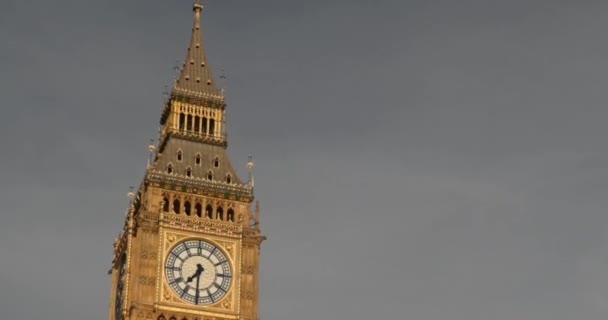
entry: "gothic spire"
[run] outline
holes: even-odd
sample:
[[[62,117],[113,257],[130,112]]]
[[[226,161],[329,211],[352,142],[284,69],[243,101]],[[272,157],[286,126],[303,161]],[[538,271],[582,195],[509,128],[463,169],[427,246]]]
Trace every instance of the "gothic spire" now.
[[[201,14],[203,7],[200,0],[196,0],[193,8],[194,14],[194,20],[191,39],[188,49],[186,59],[183,63],[179,77],[175,82],[173,90],[174,94],[182,95],[200,98],[218,99],[223,100],[223,96],[220,90],[217,89],[206,57],[201,29]]]

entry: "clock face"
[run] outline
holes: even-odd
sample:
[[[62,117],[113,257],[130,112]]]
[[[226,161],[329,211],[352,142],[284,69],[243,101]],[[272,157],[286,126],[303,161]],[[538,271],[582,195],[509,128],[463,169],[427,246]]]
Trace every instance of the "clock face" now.
[[[230,263],[226,256],[219,248],[212,244],[202,240],[189,240],[177,244],[170,252],[166,259],[165,268],[166,279],[171,288],[182,300],[195,305],[208,305],[219,301],[226,295],[230,288],[232,280],[232,272]]]

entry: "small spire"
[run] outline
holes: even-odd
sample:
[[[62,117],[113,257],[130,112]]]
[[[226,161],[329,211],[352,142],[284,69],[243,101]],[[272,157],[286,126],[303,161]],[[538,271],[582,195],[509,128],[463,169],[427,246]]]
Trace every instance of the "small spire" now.
[[[206,53],[205,53],[201,28],[201,14],[203,6],[200,0],[196,0],[193,7],[194,15],[194,19],[191,39],[186,57],[181,69],[180,73],[174,85],[174,92],[187,95],[204,96],[215,98],[221,98],[221,92],[217,88],[210,69],[207,63]]]
[[[255,230],[260,231],[260,207],[259,200],[256,200],[255,207],[255,213],[253,218],[254,222],[252,226]]]
[[[248,182],[251,187],[254,187],[254,180],[253,169],[255,166],[252,155],[250,154],[248,157],[247,169],[248,169],[249,180]]]

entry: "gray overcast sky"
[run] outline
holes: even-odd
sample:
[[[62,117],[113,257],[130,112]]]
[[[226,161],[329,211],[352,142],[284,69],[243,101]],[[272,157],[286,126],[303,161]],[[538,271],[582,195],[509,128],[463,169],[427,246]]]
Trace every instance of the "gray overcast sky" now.
[[[217,77],[225,69],[228,100],[230,153],[242,175],[249,152],[256,160],[256,194],[262,205],[262,227],[270,239],[263,245],[261,279],[261,318],[267,320],[342,319],[489,320],[591,320],[608,319],[608,156],[607,147],[608,57],[606,1],[506,0],[256,1],[208,0],[203,23],[209,58]],[[172,83],[176,61],[184,59],[192,21],[191,0],[75,1],[3,0],[0,4],[0,90],[2,114],[0,118],[0,203],[0,309],[5,319],[106,319],[110,291],[108,275],[114,238],[122,226],[129,185],[137,185],[142,177],[150,138],[156,137],[164,87]]]

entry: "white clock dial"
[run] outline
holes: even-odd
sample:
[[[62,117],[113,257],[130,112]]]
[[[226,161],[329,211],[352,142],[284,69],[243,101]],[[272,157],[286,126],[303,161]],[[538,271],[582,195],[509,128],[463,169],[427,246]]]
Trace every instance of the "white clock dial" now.
[[[169,285],[176,294],[183,300],[192,304],[199,305],[207,305],[215,303],[222,299],[229,291],[232,280],[232,272],[230,263],[226,256],[219,248],[214,245],[202,240],[189,240],[177,244],[170,252],[166,259],[165,266],[165,275]]]

